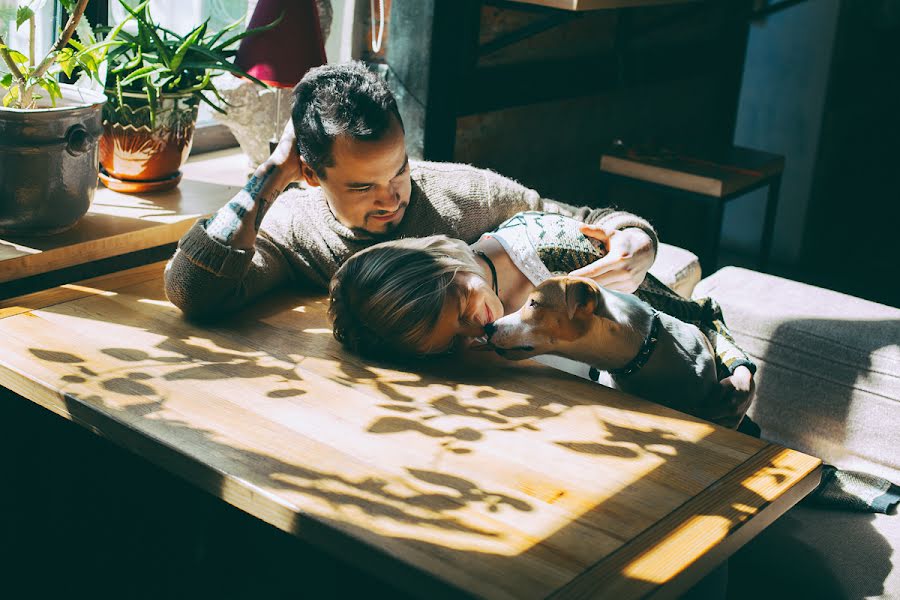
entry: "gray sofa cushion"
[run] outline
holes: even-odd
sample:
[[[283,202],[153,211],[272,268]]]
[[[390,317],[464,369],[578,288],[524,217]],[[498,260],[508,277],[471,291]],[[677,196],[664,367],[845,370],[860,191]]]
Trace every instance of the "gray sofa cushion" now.
[[[761,425],[763,437],[817,456],[840,467],[870,472],[900,482],[900,310],[809,285],[729,266],[697,284],[693,297],[712,296],[720,302],[727,322],[737,340],[758,364],[757,395],[749,414]],[[860,599],[867,598],[900,599],[900,516],[842,512],[797,506],[769,527],[730,560],[729,600],[768,598]]]
[[[879,598],[897,600],[900,596],[900,518],[896,515],[839,512],[798,506],[770,526],[729,560],[729,587],[728,600],[749,600],[785,598],[813,598],[817,600]]]
[[[900,310],[824,289],[736,267],[726,267],[699,283],[693,297],[712,296],[721,303],[726,321],[739,343],[758,364],[757,394],[749,413],[762,429],[763,437],[820,457],[838,467],[869,472],[900,483]]]
[[[701,278],[701,268],[697,256],[689,251],[676,246],[660,243],[655,261],[649,271],[658,279],[683,297],[690,298],[693,290]]]

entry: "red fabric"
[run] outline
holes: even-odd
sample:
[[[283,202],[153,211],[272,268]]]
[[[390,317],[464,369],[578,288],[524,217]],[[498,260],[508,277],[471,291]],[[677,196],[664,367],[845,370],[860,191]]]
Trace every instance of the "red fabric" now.
[[[309,69],[326,63],[326,57],[315,0],[259,0],[247,28],[261,27],[274,21],[283,13],[283,19],[274,29],[242,39],[237,53],[236,64],[253,76],[274,87],[293,87]]]

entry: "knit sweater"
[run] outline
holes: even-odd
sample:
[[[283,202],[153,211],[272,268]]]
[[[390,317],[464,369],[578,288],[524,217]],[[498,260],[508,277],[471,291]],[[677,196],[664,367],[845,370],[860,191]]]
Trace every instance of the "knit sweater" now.
[[[444,234],[471,243],[516,213],[529,210],[558,213],[609,229],[640,228],[649,234],[656,250],[657,236],[649,223],[637,216],[610,208],[578,208],[543,198],[535,191],[491,171],[454,163],[411,162],[411,196],[403,220],[388,238],[349,229],[338,221],[332,213],[320,188],[290,188],[281,194],[264,218],[253,250],[234,249],[210,238],[205,229],[206,220],[200,219],[180,241],[177,251],[166,268],[165,283],[167,297],[186,314],[198,318],[216,317],[240,308],[261,295],[277,287],[286,285],[324,291],[340,264],[353,254],[373,244],[390,239]]]

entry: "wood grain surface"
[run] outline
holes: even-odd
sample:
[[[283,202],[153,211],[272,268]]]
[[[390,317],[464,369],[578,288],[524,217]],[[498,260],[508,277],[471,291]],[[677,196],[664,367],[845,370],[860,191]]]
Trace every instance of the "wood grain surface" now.
[[[673,597],[688,587],[801,498],[818,482],[820,461],[588,382],[532,361],[513,363],[485,354],[410,366],[370,363],[344,352],[331,336],[324,298],[283,293],[213,327],[187,323],[163,295],[160,263],[0,303],[0,384],[143,456],[256,517],[334,553],[414,593],[431,597],[538,598]]]

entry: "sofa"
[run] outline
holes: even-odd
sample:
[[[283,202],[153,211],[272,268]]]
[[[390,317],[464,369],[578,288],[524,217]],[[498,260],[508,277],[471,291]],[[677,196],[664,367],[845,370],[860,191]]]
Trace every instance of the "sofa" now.
[[[761,428],[763,438],[809,453],[843,469],[863,471],[900,483],[900,310],[825,289],[742,268],[726,267],[701,280],[699,263],[689,251],[662,244],[652,273],[686,297],[713,296],[720,304],[733,335],[758,365],[756,396],[748,414]],[[781,597],[827,599],[900,598],[900,515],[856,513],[815,508],[800,503],[732,557],[729,565],[728,598],[734,600]]]

